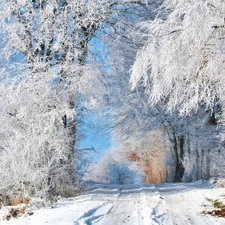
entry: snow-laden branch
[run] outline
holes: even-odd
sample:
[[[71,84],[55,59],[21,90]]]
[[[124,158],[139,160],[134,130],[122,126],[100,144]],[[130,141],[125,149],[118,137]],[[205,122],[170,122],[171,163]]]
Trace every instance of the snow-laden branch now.
[[[161,98],[168,97],[169,100],[167,105],[168,109],[172,110],[178,106],[181,114],[188,114],[193,109],[197,110],[199,102],[204,104],[211,109],[217,100],[224,101],[224,79],[223,72],[225,68],[224,60],[225,56],[224,45],[224,14],[222,13],[225,5],[222,1],[183,1],[165,1],[165,6],[170,8],[171,12],[165,21],[160,19],[144,24],[145,29],[148,29],[148,41],[139,51],[132,69],[131,84],[133,88],[142,80],[149,98],[150,103],[154,104],[158,102]]]

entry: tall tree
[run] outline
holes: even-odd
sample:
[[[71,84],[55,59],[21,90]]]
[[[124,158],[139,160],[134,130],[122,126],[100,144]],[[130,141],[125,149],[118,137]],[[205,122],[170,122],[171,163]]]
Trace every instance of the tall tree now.
[[[189,90],[188,84],[192,81],[188,81],[184,87],[181,82],[185,82],[193,75],[195,68],[192,63],[197,63],[195,59],[191,59],[192,70],[188,70],[186,63],[187,59],[192,58],[192,51],[190,43],[195,44],[195,42],[186,43],[185,38],[189,39],[187,32],[193,35],[193,30],[198,28],[188,27],[186,23],[182,24],[186,14],[185,12],[188,7],[197,7],[198,3],[181,1],[173,2],[174,12],[172,6],[168,9],[169,1],[166,1],[156,19],[152,20],[156,14],[152,13],[149,21],[144,23],[138,23],[138,29],[134,30],[133,26],[121,31],[122,35],[118,39],[117,45],[108,46],[111,58],[114,59],[115,64],[111,63],[109,74],[111,75],[109,85],[110,94],[106,97],[106,101],[112,105],[110,115],[112,128],[112,132],[116,140],[124,141],[127,137],[137,135],[142,136],[151,130],[158,129],[164,130],[165,134],[165,140],[170,142],[171,152],[174,158],[174,167],[175,173],[172,181],[181,181],[185,173],[185,169],[182,163],[183,158],[188,154],[199,155],[200,149],[217,149],[219,140],[217,127],[221,114],[220,98],[215,94],[216,90],[216,83],[205,80],[201,80],[208,86],[202,89],[206,93],[212,94],[211,102],[204,101],[199,99],[194,103],[194,99],[191,100],[190,95],[196,95],[194,78]],[[128,85],[130,77],[129,71],[134,61],[136,52],[137,54],[136,60],[132,72],[131,81],[134,85],[131,92]],[[172,24],[182,26],[182,30],[177,29],[177,32],[168,32],[174,29]],[[189,101],[194,104],[188,108],[184,109],[186,103],[182,101]],[[197,25],[192,22],[192,17],[187,15],[187,18],[193,26]],[[189,74],[185,79],[185,74],[181,72],[181,67]],[[184,15],[180,18],[178,16],[183,14],[178,10],[183,10]],[[169,84],[171,89],[166,93],[166,89]],[[188,117],[180,117],[180,114],[186,115],[189,113]],[[188,13],[193,14],[195,11],[189,9]],[[186,32],[184,38],[180,33]],[[199,170],[196,177],[200,178]],[[200,79],[204,75],[196,76]],[[209,88],[214,88],[210,93]],[[124,60],[116,60],[117,57]],[[187,93],[186,97],[181,93]],[[192,48],[197,52],[196,47]],[[194,32],[203,32],[197,30]],[[176,96],[173,94],[176,90]],[[177,16],[173,16],[175,12]],[[116,56],[113,52],[117,52]],[[113,96],[117,96],[116,100]],[[183,63],[183,66],[178,63]],[[176,100],[174,104],[171,103]],[[132,32],[128,29],[131,28]]]
[[[158,16],[154,21],[150,21],[142,24],[141,28],[145,33],[142,32],[144,38],[148,38],[144,46],[138,51],[135,62],[132,69],[131,82],[133,88],[141,86],[144,88],[148,103],[152,106],[157,105],[163,102],[165,108],[173,114],[177,110],[180,115],[189,116],[181,120],[185,123],[180,127],[174,126],[174,119],[165,122],[170,126],[169,138],[174,141],[174,149],[181,149],[187,144],[190,152],[190,147],[200,150],[199,148],[218,148],[218,121],[224,119],[220,117],[223,111],[224,99],[224,79],[223,75],[224,67],[224,18],[223,11],[225,4],[221,1],[203,1],[169,0],[164,2],[163,6],[160,10]],[[193,134],[204,139],[209,136],[209,130],[214,130],[212,137],[210,141],[206,141],[204,147],[201,142],[197,141]],[[180,173],[179,177],[185,172],[181,167]],[[177,167],[183,166],[178,160]],[[187,153],[179,151],[182,156]],[[188,134],[188,142],[184,141]]]
[[[30,182],[34,185],[36,190],[44,189],[54,194],[60,193],[66,195],[70,194],[70,189],[74,179],[74,159],[77,155],[74,151],[74,146],[77,136],[77,119],[80,115],[81,102],[85,99],[91,97],[91,87],[98,85],[98,77],[102,72],[96,62],[96,49],[92,51],[91,46],[94,42],[93,37],[102,34],[107,30],[116,36],[121,27],[121,15],[130,15],[132,8],[135,14],[142,8],[146,7],[146,1],[136,0],[109,1],[97,0],[77,0],[73,1],[69,0],[55,1],[23,0],[19,1],[2,1],[0,10],[1,51],[1,58],[2,66],[1,77],[3,94],[1,98],[1,123],[8,122],[0,128],[2,137],[0,141],[1,155],[6,169],[9,164],[15,165],[8,169],[16,178],[3,184],[4,188],[10,185],[14,186]],[[23,153],[23,161],[28,163],[27,167],[31,170],[18,170],[20,163],[19,155]],[[37,174],[33,178],[31,174]],[[46,187],[41,189],[42,184]],[[39,173],[32,173],[39,170]],[[13,156],[17,156],[16,161]],[[148,1],[151,3],[156,1]]]

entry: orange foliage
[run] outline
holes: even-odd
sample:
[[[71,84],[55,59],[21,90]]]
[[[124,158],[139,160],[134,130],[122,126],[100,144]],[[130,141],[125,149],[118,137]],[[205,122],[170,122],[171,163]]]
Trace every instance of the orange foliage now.
[[[134,162],[141,169],[144,174],[144,178],[143,178],[142,182],[148,183],[152,183],[157,184],[165,182],[166,176],[166,167],[164,158],[164,154],[157,144],[153,143],[155,144],[152,144],[152,149],[147,148],[146,151],[135,152],[135,151],[130,152],[127,157],[130,162]]]
[[[152,166],[146,164],[144,171],[145,176],[142,181],[144,183],[150,183],[159,184],[163,182],[165,177],[165,175],[164,177],[165,173],[162,177],[162,173],[164,173],[164,171],[155,169],[156,168],[152,168]]]
[[[16,195],[13,199],[11,203],[12,206],[16,206],[20,204],[29,204],[30,202],[30,198],[25,198],[20,195],[22,194],[17,194],[19,195]]]
[[[140,161],[140,157],[136,154],[138,153],[132,152],[128,155],[128,160],[132,162],[139,162]]]

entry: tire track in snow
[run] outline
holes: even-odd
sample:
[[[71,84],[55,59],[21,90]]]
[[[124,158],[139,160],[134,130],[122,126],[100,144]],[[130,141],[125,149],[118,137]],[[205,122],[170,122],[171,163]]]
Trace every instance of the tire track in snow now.
[[[106,187],[104,188],[100,187],[102,188],[97,188],[93,190],[86,193],[85,196],[88,196],[88,199],[92,201],[100,201],[103,203],[99,206],[91,209],[83,214],[75,223],[75,225],[87,225],[98,224],[105,216],[109,214],[112,209],[113,205],[113,202],[117,200],[121,193],[121,188],[108,188]]]
[[[106,204],[103,204],[86,212],[79,218],[77,222],[75,222],[75,225],[89,225],[97,223],[106,215],[109,213],[112,207],[113,206],[108,203],[104,203]]]
[[[140,186],[133,187],[135,186],[123,186],[121,190],[120,194],[116,200],[113,203],[111,210],[96,224],[101,225],[129,224],[130,225],[164,225],[162,224],[168,225],[172,224],[166,209],[166,205],[163,201],[157,188],[153,185],[148,185]]]
[[[145,223],[142,224],[150,225],[148,224],[155,225],[172,225],[172,221],[169,213],[168,210],[166,203],[162,197],[158,189],[155,185],[148,185],[146,184],[143,188],[141,192],[141,194],[143,198],[144,203],[147,207],[145,208],[143,217],[145,218]],[[152,221],[151,222],[151,223],[148,222]]]

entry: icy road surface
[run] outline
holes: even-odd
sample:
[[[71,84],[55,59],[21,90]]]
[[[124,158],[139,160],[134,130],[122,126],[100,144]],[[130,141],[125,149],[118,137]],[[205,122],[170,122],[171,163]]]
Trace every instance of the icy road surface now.
[[[203,182],[199,181],[194,183],[184,184],[173,184],[151,185],[153,184],[122,186],[118,186],[98,185],[83,195],[77,197],[62,200],[53,208],[43,208],[35,209],[33,216],[24,215],[17,219],[12,219],[9,221],[2,221],[2,216],[6,208],[2,209],[0,215],[0,224],[5,225],[73,225],[90,225],[94,224],[99,225],[182,225],[212,225],[216,224],[225,225],[225,218],[213,217],[209,215],[202,215],[202,211],[212,209],[206,198],[219,199],[225,202],[225,188],[218,187],[214,187],[208,182]]]

